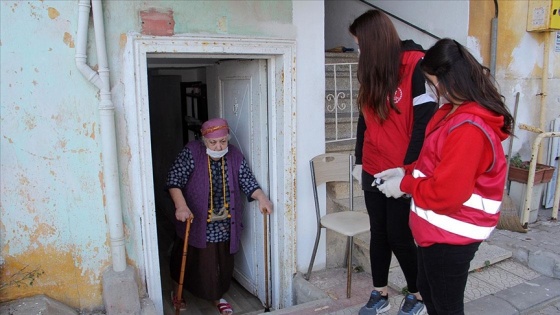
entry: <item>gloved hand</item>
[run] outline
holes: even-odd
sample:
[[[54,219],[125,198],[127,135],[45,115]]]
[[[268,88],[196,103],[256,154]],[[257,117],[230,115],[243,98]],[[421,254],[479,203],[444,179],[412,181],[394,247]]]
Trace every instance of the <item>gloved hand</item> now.
[[[402,175],[397,175],[390,177],[386,178],[383,183],[377,186],[377,187],[386,197],[391,198],[398,198],[402,197],[405,193],[400,190],[400,185],[402,180],[404,176],[404,174]]]
[[[401,179],[405,174],[405,172],[403,168],[399,167],[395,168],[388,169],[379,173],[375,174],[374,175],[375,178],[380,178],[384,180],[386,180],[391,177],[397,176],[401,176]]]
[[[362,182],[362,165],[360,164],[356,164],[353,169],[352,174],[354,178],[358,181],[361,186]]]

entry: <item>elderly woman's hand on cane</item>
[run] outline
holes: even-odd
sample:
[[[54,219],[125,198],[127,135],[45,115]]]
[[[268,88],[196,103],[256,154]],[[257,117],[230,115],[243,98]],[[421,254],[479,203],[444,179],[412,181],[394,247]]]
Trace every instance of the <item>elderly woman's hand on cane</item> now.
[[[260,188],[256,190],[255,190],[251,196],[251,197],[259,202],[259,208],[261,213],[266,214],[271,214],[273,209],[273,207],[272,203],[269,199]]]

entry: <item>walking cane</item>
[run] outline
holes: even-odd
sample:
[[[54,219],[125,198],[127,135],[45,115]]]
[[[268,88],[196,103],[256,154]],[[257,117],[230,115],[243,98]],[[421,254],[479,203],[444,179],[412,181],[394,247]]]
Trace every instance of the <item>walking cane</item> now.
[[[268,264],[268,231],[267,216],[266,209],[263,209],[263,217],[264,225],[263,223],[264,235],[264,246],[265,276],[265,312],[270,312],[269,293],[269,285]]]
[[[187,256],[188,240],[190,229],[190,225],[192,221],[192,217],[191,219],[186,220],[186,228],[184,242],[182,259],[181,266],[179,282],[178,290],[177,295],[177,302],[175,305],[175,314],[178,315],[180,314],[180,309],[182,297],[183,285],[183,281],[185,270],[186,260]]]

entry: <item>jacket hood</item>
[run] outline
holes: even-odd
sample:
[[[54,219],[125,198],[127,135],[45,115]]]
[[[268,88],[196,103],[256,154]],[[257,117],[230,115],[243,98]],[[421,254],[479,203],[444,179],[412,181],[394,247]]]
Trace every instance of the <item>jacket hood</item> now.
[[[501,141],[506,139],[510,136],[501,129],[504,125],[504,117],[485,108],[475,102],[465,102],[459,106],[453,115],[461,113],[467,113],[475,115],[483,119],[490,128],[497,134]],[[446,105],[451,106],[451,103]]]
[[[403,40],[405,41],[401,41],[401,47],[403,51],[424,51],[423,47],[412,40]]]

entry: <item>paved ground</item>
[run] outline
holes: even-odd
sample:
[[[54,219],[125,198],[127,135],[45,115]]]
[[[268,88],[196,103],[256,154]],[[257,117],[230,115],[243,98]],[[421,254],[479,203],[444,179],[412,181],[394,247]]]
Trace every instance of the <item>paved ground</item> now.
[[[496,230],[488,241],[484,243],[472,264],[465,295],[465,314],[490,315],[530,314],[545,315],[560,314],[560,223],[550,220],[551,210],[540,210],[537,222],[529,224],[528,233],[522,233],[503,230]],[[296,281],[296,286],[301,286],[315,295],[315,300],[297,305],[286,309],[271,312],[266,314],[331,314],[336,315],[357,314],[359,309],[367,300],[372,287],[370,274],[366,272],[353,273],[351,298],[346,298],[346,276],[344,268],[315,271],[307,283],[300,275]],[[398,270],[392,270],[390,277],[390,297],[392,308],[385,314],[390,315],[397,313],[403,297],[399,290],[402,286],[401,276]],[[306,288],[309,283],[317,290]]]
[[[560,222],[550,220],[551,210],[540,210],[538,220],[530,225],[527,233],[514,232],[503,230],[496,230],[487,242],[483,243],[471,265],[471,271],[465,292],[465,314],[470,315],[505,315],[524,314],[547,315],[560,314]],[[314,271],[309,282],[297,274],[294,284],[298,292],[304,292],[308,299],[296,306],[262,314],[292,314],[305,315],[309,314],[356,315],[361,306],[365,304],[372,288],[371,277],[367,272],[353,272],[352,293],[351,298],[346,298],[346,271],[342,268]],[[42,297],[35,297],[31,302],[19,301],[17,307],[22,311],[15,314],[38,314],[38,309],[40,314],[75,314],[75,311],[54,301],[46,300]],[[384,314],[392,315],[397,313],[403,297],[401,291],[404,281],[399,267],[392,269],[390,275],[390,302],[393,308]],[[3,305],[0,309],[0,314],[9,313],[9,305]],[[260,314],[262,311],[244,313],[248,315]],[[31,308],[26,312],[25,307]]]

